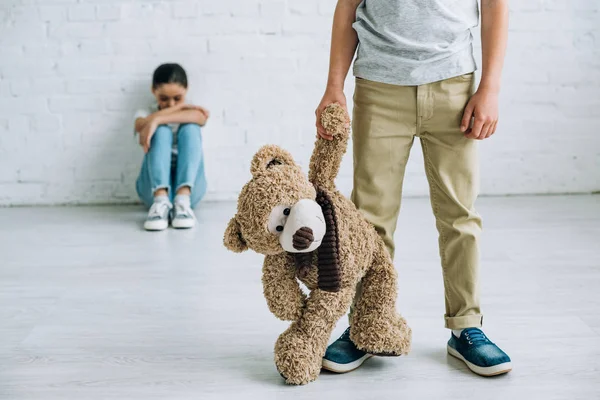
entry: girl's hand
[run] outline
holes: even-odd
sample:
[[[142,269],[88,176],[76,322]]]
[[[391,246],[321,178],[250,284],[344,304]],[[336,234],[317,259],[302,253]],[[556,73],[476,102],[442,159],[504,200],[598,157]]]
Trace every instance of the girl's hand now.
[[[324,139],[329,140],[333,140],[333,136],[327,134],[325,129],[321,123],[321,115],[324,109],[329,105],[336,102],[340,104],[344,109],[347,112],[346,98],[342,89],[337,89],[328,87],[320,103],[315,112],[316,118],[316,125],[318,136]]]
[[[152,117],[143,127],[139,134],[139,143],[143,148],[145,153],[149,153],[148,152],[150,148],[151,139],[156,130],[158,126],[157,121]]]
[[[460,127],[461,131],[465,133],[465,137],[480,140],[486,139],[495,133],[498,120],[498,94],[490,91],[482,91],[478,90],[471,98],[468,103],[465,110]],[[471,123],[472,118],[475,118],[471,127]]]

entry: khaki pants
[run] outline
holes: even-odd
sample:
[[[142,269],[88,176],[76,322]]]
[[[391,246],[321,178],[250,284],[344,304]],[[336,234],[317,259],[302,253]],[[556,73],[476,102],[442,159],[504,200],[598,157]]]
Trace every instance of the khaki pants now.
[[[445,327],[452,329],[481,326],[478,287],[478,239],[481,229],[481,220],[474,207],[479,185],[479,171],[476,140],[465,138],[459,127],[463,111],[474,89],[474,74],[468,74],[442,81],[418,86],[397,86],[357,78],[354,97],[353,134],[354,168],[354,187],[351,200],[377,230],[393,258],[394,254],[394,236],[401,200],[403,179],[411,147],[416,136],[420,138],[430,190],[431,203],[439,235],[439,245],[445,290]]]

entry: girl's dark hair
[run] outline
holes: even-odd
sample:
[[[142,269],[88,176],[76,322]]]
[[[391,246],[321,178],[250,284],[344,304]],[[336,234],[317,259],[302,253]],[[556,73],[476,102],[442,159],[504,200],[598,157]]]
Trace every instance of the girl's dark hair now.
[[[176,83],[182,86],[187,89],[188,85],[187,76],[185,70],[179,64],[173,63],[167,63],[161,65],[157,67],[153,74],[152,84],[153,88],[157,88],[159,86],[163,84],[170,83]]]

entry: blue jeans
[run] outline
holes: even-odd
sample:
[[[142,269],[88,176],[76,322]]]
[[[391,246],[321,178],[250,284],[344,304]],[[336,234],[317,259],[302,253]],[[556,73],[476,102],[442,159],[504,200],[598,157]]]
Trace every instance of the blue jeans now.
[[[177,133],[177,153],[176,160],[172,160],[173,133],[170,127],[166,125],[160,125],[152,137],[149,152],[145,155],[139,176],[136,183],[137,192],[140,198],[149,208],[153,204],[154,194],[158,189],[166,189],[172,202],[176,192],[180,187],[189,186],[191,190],[191,206],[195,207],[205,194],[207,186],[204,168],[204,159],[202,149],[201,129],[198,124],[181,124]]]

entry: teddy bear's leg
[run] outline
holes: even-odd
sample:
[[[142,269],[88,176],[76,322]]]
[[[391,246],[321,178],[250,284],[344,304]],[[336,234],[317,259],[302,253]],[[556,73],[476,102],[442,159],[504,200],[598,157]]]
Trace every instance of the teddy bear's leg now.
[[[408,353],[411,342],[411,330],[404,319],[397,313],[395,305],[397,296],[397,274],[382,242],[374,258],[374,262],[362,280],[362,292],[354,307],[351,323],[351,339],[358,348],[372,354],[394,356]]]
[[[337,321],[345,314],[351,303],[355,289],[343,289],[338,292],[329,292],[317,289],[311,292],[302,315],[299,320],[293,322],[287,330],[280,335],[275,346],[275,363],[280,374],[286,379],[286,383],[299,385],[308,383],[316,379],[320,372],[322,361],[328,341]]]

